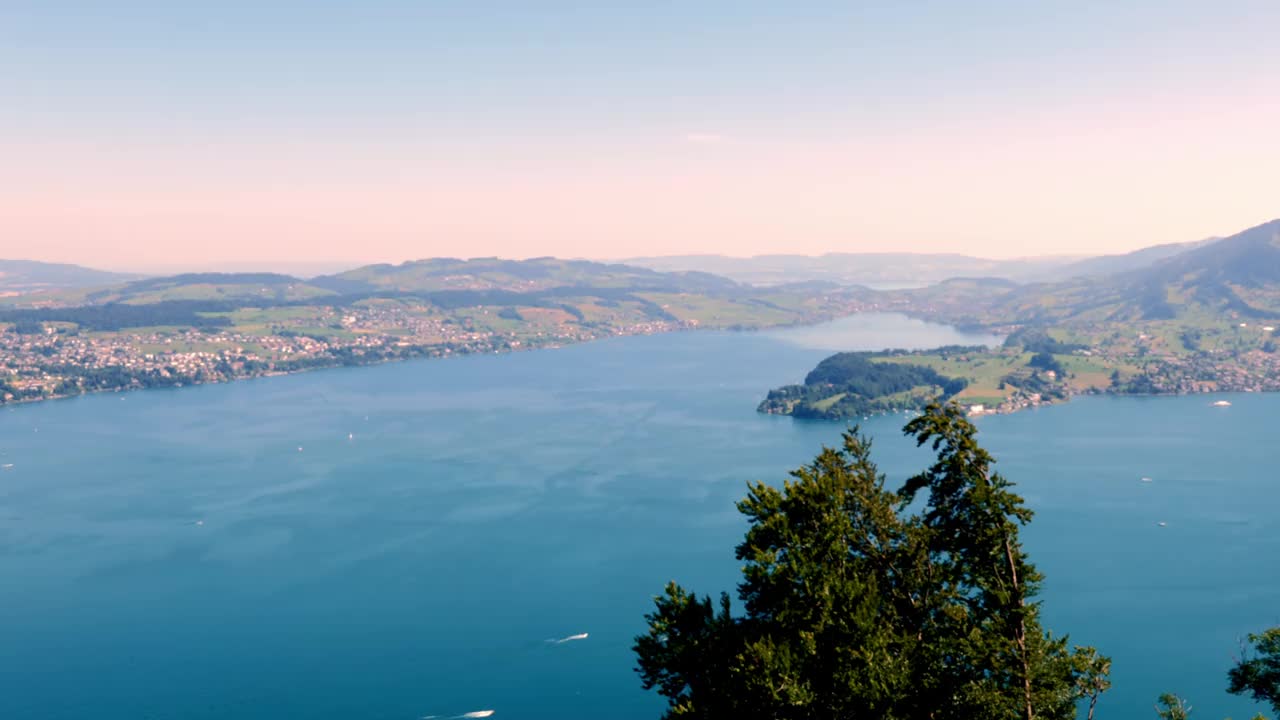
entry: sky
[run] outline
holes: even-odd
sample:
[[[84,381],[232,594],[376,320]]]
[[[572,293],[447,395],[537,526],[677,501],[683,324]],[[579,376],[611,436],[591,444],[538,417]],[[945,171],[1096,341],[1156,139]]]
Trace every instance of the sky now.
[[[135,270],[344,265],[443,256],[542,256],[609,258],[694,253],[957,252],[992,257],[1122,252],[1153,244],[1225,235],[1280,216],[1280,4],[1272,0],[995,0],[883,2],[481,0],[216,2],[6,2],[0,3],[0,255]]]

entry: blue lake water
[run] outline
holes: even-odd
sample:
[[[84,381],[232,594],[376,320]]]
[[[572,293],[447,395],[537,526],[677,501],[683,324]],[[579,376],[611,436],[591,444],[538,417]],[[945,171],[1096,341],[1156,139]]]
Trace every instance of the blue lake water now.
[[[768,388],[797,380],[831,350],[991,341],[895,316],[862,316],[824,327],[759,334],[691,333],[617,339],[551,351],[404,363],[182,389],[93,396],[0,411],[0,489],[0,717],[52,719],[413,718],[494,709],[496,718],[655,719],[663,704],[639,688],[629,647],[654,594],[671,578],[704,593],[733,588],[738,573],[731,551],[745,527],[732,505],[752,479],[777,480],[839,438],[842,425],[759,415],[753,409]],[[1280,395],[1240,395],[1230,408],[1210,408],[1211,397],[1085,398],[1044,410],[980,419],[981,437],[1039,515],[1026,533],[1033,559],[1046,574],[1046,624],[1114,656],[1114,689],[1101,704],[1099,717],[1147,717],[1156,694],[1170,689],[1192,698],[1199,718],[1248,717],[1254,705],[1224,694],[1225,676],[1242,634],[1280,623],[1280,518],[1273,421],[1280,413]],[[865,422],[882,469],[897,481],[928,460],[899,435],[901,416]],[[588,639],[557,644],[545,641],[586,632]]]

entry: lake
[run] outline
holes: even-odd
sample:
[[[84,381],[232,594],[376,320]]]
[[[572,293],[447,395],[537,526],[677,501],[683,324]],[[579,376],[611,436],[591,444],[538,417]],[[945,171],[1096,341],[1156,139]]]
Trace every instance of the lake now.
[[[738,570],[731,551],[746,527],[733,506],[750,480],[776,481],[838,439],[843,425],[760,415],[753,410],[769,387],[800,380],[829,351],[995,341],[896,316],[864,315],[824,326],[764,333],[687,333],[614,339],[556,350],[399,363],[181,389],[92,396],[5,409],[0,417],[0,491],[0,717],[56,719],[359,718],[408,720],[494,709],[496,718],[626,720],[659,717],[663,703],[639,688],[629,647],[655,594],[672,578],[701,593],[733,588]],[[1045,625],[1114,656],[1114,690],[1101,701],[1099,718],[1147,717],[1159,692],[1176,691],[1192,699],[1198,718],[1249,717],[1255,706],[1225,694],[1225,675],[1243,634],[1280,623],[1280,521],[1272,423],[1280,413],[1280,395],[1240,395],[1229,408],[1211,408],[1212,397],[1090,398],[1022,414],[980,418],[981,439],[1038,514],[1026,535],[1032,558],[1045,574]],[[894,483],[923,467],[928,459],[901,436],[901,415],[865,422],[880,466]]]

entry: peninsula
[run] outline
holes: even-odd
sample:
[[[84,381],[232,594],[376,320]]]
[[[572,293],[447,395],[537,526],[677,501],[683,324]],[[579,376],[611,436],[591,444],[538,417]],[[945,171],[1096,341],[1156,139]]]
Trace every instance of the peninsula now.
[[[1218,241],[1190,244],[1174,255],[1135,253],[1156,259],[1146,266],[1125,255],[1111,261],[1121,271],[1056,282],[1025,285],[994,279],[956,279],[921,289],[881,293],[877,306],[924,318],[1009,334],[999,348],[944,348],[916,352],[894,351],[827,358],[802,383],[770,390],[759,411],[803,417],[850,418],[875,412],[920,408],[935,397],[953,398],[975,413],[1008,412],[1066,400],[1076,394],[1170,394],[1280,391],[1280,223],[1279,219]],[[911,387],[876,382],[887,367],[923,368],[935,374],[902,374]],[[842,367],[844,374],[823,371]]]

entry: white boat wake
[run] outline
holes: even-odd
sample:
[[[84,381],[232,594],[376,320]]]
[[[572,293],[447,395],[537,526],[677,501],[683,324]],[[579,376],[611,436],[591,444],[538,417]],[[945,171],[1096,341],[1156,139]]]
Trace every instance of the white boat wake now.
[[[545,642],[553,644],[561,644],[588,639],[589,633],[582,633],[571,635],[557,639],[550,639]]]

